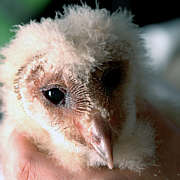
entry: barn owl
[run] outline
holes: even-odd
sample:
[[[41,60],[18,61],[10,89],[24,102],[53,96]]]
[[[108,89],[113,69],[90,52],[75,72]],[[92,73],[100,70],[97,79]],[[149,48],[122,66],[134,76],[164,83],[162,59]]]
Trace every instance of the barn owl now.
[[[1,128],[1,145],[6,148],[8,137],[14,129],[20,132],[26,132],[28,138],[42,151],[55,159],[59,163],[73,171],[86,167],[92,167],[97,168],[104,166],[110,169],[116,168],[125,169],[129,169],[138,172],[153,164],[153,160],[155,157],[155,132],[150,122],[137,116],[137,99],[142,97],[138,90],[143,70],[142,66],[146,58],[145,51],[138,27],[132,23],[132,15],[127,11],[121,9],[112,14],[105,9],[92,9],[86,5],[79,6],[75,5],[64,8],[64,15],[58,13],[54,20],[50,18],[42,19],[40,23],[33,21],[26,25],[18,26],[15,37],[7,46],[1,49],[0,81],[3,85],[1,89],[1,93],[3,104],[4,119]]]

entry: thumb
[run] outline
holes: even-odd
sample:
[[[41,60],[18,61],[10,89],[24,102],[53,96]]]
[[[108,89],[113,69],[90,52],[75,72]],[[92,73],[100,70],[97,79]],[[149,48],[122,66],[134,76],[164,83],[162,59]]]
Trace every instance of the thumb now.
[[[6,154],[3,159],[3,171],[6,180],[21,180],[28,179],[37,180],[35,179],[42,180],[46,179],[51,180],[52,180],[65,179],[63,180],[73,179],[72,175],[66,170],[62,167],[56,165],[56,163],[45,154],[41,152],[39,152],[37,148],[29,139],[25,133],[20,133],[16,131],[14,131],[9,138],[8,147],[5,153]]]
[[[32,165],[32,159],[33,155],[37,150],[35,146],[28,140],[25,134],[20,133],[15,130],[11,133],[11,134],[8,140],[7,146],[2,150],[5,152],[1,153],[4,155],[1,157],[2,163],[3,173],[5,177],[6,180],[14,180],[19,179],[17,180],[24,179],[29,179],[25,177],[27,177],[30,170],[31,167],[32,169],[31,163]]]

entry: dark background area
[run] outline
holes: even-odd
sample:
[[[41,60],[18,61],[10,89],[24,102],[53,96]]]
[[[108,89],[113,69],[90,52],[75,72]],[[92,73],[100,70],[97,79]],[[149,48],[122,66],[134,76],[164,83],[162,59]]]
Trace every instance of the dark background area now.
[[[180,17],[180,10],[178,10],[179,5],[179,1],[172,1],[166,0],[168,1],[162,0],[111,0],[113,1],[107,0],[99,0],[100,8],[105,8],[111,11],[111,12],[115,11],[119,6],[124,7],[130,10],[135,15],[134,18],[134,22],[140,26],[142,26],[150,24],[158,23],[170,20],[176,18]],[[71,4],[73,3],[80,4],[80,0],[60,0],[62,1],[56,0],[52,0],[49,4],[39,16],[47,17],[49,16],[54,17],[54,12],[58,10],[62,12],[62,6],[65,4]],[[95,6],[95,0],[83,0],[83,2],[85,2],[89,5],[94,8]]]

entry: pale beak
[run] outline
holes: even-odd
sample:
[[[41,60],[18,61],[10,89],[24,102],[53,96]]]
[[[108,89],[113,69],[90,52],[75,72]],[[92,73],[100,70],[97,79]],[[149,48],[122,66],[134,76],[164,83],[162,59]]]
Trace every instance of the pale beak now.
[[[77,123],[75,123],[81,134],[85,140],[88,145],[95,150],[102,159],[106,162],[109,169],[112,169],[113,167],[113,158],[112,151],[111,136],[110,129],[105,121],[101,116],[100,113],[95,113],[97,114],[93,114],[93,116],[91,120],[89,121],[88,119],[87,121],[83,119],[84,120]]]
[[[109,132],[108,131],[107,126],[104,130],[103,128],[105,128],[98,122],[93,122],[92,127],[92,129],[91,134],[92,132],[91,144],[92,146],[103,160],[107,162],[108,167],[111,169],[113,168],[113,157],[112,152],[111,137]]]

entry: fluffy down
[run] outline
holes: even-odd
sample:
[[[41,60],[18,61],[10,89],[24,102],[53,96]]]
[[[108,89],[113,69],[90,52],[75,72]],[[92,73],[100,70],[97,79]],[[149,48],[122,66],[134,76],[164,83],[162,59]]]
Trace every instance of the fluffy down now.
[[[28,136],[40,149],[56,159],[58,163],[62,163],[73,171],[85,166],[100,167],[98,166],[118,167],[123,169],[127,168],[135,171],[139,171],[152,164],[149,160],[154,158],[155,152],[154,131],[149,123],[144,123],[145,120],[136,118],[136,100],[138,83],[142,83],[138,80],[142,73],[142,65],[146,59],[142,41],[140,37],[138,27],[132,23],[132,16],[129,12],[120,10],[112,14],[105,9],[98,8],[94,10],[85,5],[82,6],[72,6],[64,8],[64,15],[58,14],[55,19],[42,19],[40,23],[33,21],[26,25],[17,27],[15,38],[5,47],[1,49],[0,54],[2,55],[0,69],[0,81],[3,85],[1,92],[2,97],[4,118],[1,127],[1,145],[6,148],[7,139],[13,130],[25,131]],[[111,146],[112,151],[108,156],[112,153],[113,161],[102,158],[99,154],[97,149],[92,147],[91,137],[88,135],[89,131],[105,134],[103,142],[107,142],[107,147]],[[51,86],[65,89],[67,93],[64,106],[55,106],[49,103],[42,95],[42,88],[50,88]],[[117,73],[111,77],[121,76],[118,82],[114,82],[113,87],[106,83],[107,79],[105,72],[110,69],[115,69],[118,67]],[[100,131],[107,128],[101,124],[106,124],[108,130]],[[96,122],[100,128],[97,132]],[[104,83],[108,91],[104,90]],[[110,142],[106,141],[110,136]],[[100,120],[96,118],[97,113]],[[96,127],[96,132],[92,129]],[[105,82],[102,77],[105,77]]]

